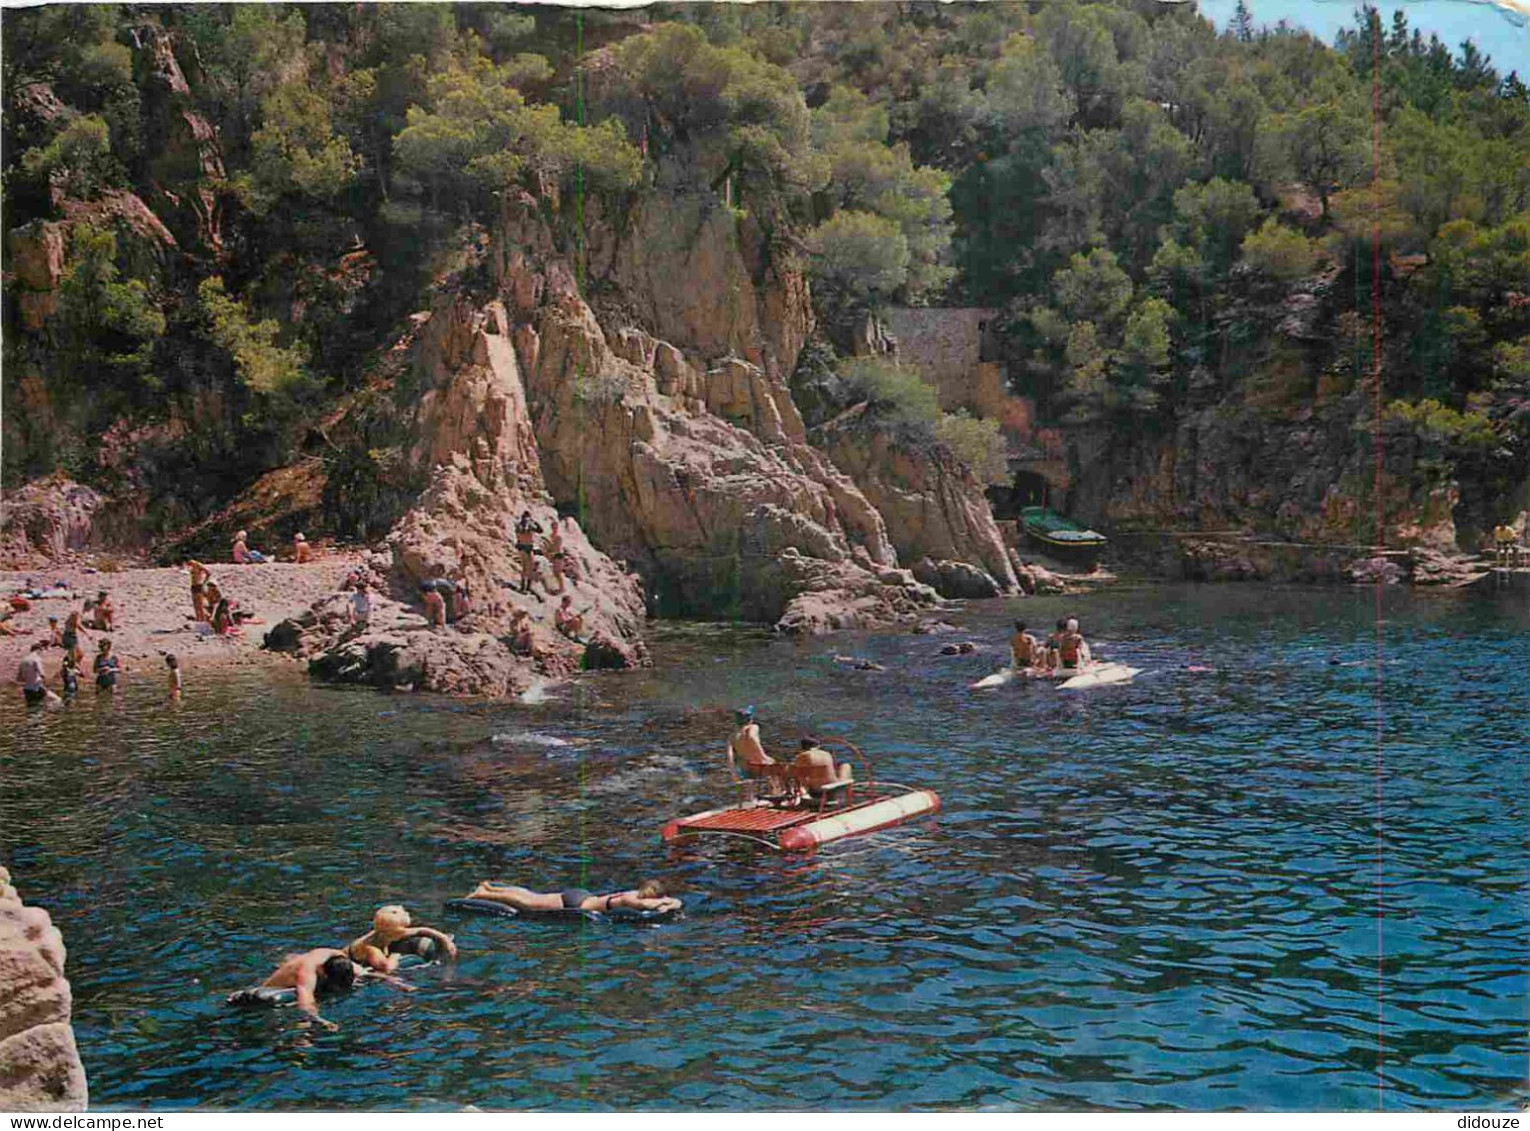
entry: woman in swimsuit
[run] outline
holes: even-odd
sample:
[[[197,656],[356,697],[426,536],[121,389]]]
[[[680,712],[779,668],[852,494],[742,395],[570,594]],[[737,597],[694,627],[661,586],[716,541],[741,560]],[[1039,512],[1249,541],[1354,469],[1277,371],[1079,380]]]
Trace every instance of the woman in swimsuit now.
[[[203,564],[196,560],[189,560],[186,565],[189,574],[190,586],[195,621],[202,622],[209,620],[206,598],[206,588],[211,580],[210,572]]]
[[[526,888],[510,885],[496,885],[489,881],[482,881],[468,898],[500,903],[521,911],[539,912],[573,910],[602,913],[621,908],[662,913],[677,910],[683,905],[679,899],[667,896],[661,882],[649,879],[643,881],[638,889],[597,895],[581,888],[573,888],[554,893],[538,893]]]
[[[73,658],[76,666],[83,664],[84,654],[80,641],[83,631],[79,611],[70,613],[65,623],[61,636],[61,643],[66,653]]]

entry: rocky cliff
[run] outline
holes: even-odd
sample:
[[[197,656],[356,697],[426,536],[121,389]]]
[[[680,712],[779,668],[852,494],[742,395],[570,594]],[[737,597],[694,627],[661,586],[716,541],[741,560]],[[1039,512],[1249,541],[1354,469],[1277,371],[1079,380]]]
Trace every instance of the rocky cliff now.
[[[768,272],[757,294],[740,243],[716,226],[732,215],[717,205],[686,238],[663,241],[674,253],[663,268],[660,245],[612,259],[613,269],[648,287],[651,324],[689,335],[677,344],[630,323],[608,332],[584,298],[569,260],[560,255],[534,201],[523,197],[507,202],[499,256],[499,286],[507,301],[548,487],[560,505],[575,509],[601,547],[642,573],[662,611],[773,621],[792,631],[815,631],[903,620],[936,601],[935,594],[901,569],[882,517],[854,482],[807,442],[806,429],[781,375],[793,365],[811,319],[805,287],[795,275]],[[727,316],[693,329],[678,315],[688,301],[732,292]]]
[[[0,1110],[16,1112],[55,1112],[84,1111],[87,1103],[87,1084],[70,1023],[71,991],[64,973],[66,951],[61,937],[44,910],[23,905],[5,868],[0,866]]]
[[[813,438],[854,481],[881,515],[900,560],[912,565],[947,597],[985,597],[1015,590],[1017,583],[1008,552],[980,483],[942,448],[926,453],[900,447],[871,423],[862,404],[815,428]],[[930,578],[965,577],[969,583],[957,586]],[[940,569],[941,563],[962,564],[970,569]]]
[[[394,349],[412,356],[403,373],[419,390],[414,460],[428,477],[426,490],[387,536],[386,552],[375,555],[369,575],[380,591],[366,626],[350,622],[345,595],[328,598],[272,632],[267,645],[309,657],[316,675],[382,686],[405,685],[442,692],[502,696],[525,690],[537,676],[563,676],[583,667],[627,667],[647,662],[641,632],[645,608],[640,583],[590,544],[578,522],[559,514],[546,491],[507,313],[498,301],[478,309],[460,295],[444,297]],[[555,631],[553,597],[546,582],[528,594],[518,593],[519,565],[513,542],[513,523],[526,510],[545,531],[560,528],[569,563],[566,583],[575,611],[584,617],[579,642]],[[472,610],[446,630],[432,630],[420,612],[419,583],[436,578],[467,582]],[[533,638],[529,656],[513,653],[507,634],[516,609],[529,612]]]

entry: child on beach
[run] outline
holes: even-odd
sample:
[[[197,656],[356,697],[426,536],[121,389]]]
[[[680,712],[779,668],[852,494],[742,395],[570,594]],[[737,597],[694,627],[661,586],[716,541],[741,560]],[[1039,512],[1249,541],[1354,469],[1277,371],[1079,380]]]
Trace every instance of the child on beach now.
[[[445,949],[447,956],[454,959],[458,952],[452,937],[432,928],[411,925],[409,912],[402,905],[387,905],[378,909],[374,916],[373,930],[350,943],[345,952],[351,960],[365,967],[385,973],[393,973],[398,967],[398,957],[389,951],[394,945],[406,939],[420,937],[432,939]]]
[[[67,699],[73,697],[79,690],[79,668],[73,655],[66,653],[60,671],[60,676],[63,696]]]

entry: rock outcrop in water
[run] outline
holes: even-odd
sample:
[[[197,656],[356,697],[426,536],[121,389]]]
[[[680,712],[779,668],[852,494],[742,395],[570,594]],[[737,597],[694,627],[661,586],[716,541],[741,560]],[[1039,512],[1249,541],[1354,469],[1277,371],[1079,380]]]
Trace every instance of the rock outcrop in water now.
[[[0,1110],[19,1112],[65,1112],[86,1110],[87,1084],[70,1023],[72,994],[64,972],[66,951],[61,937],[44,910],[23,905],[4,866],[0,866]]]
[[[324,599],[269,634],[268,646],[310,658],[312,671],[323,677],[387,687],[404,686],[449,693],[503,696],[525,690],[535,677],[568,675],[582,666],[629,667],[647,662],[641,632],[645,608],[640,583],[591,545],[577,521],[559,515],[546,492],[506,310],[495,301],[478,310],[459,296],[444,298],[400,347],[412,353],[411,371],[424,389],[418,407],[418,441],[412,459],[429,470],[428,487],[387,537],[387,554],[377,555],[368,573],[379,590],[366,626],[348,618],[346,595]],[[565,583],[583,620],[581,643],[556,631],[548,560],[538,557],[545,583],[522,595],[513,529],[516,519],[527,510],[544,531],[560,528],[565,549]],[[438,577],[467,582],[472,609],[446,629],[432,629],[418,611],[420,583]],[[516,609],[526,609],[533,627],[530,654],[513,652],[508,633]]]

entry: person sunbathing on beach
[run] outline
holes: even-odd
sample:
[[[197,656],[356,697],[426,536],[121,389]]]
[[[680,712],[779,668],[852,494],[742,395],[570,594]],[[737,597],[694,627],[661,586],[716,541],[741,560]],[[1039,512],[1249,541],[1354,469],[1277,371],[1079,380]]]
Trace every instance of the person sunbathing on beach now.
[[[29,635],[27,631],[21,629],[14,619],[15,615],[14,611],[6,610],[0,617],[0,636],[13,636]]]
[[[236,564],[263,564],[268,559],[261,553],[248,547],[248,535],[246,531],[240,529],[236,534],[231,553],[232,559]]]
[[[520,886],[494,884],[490,881],[482,881],[467,898],[503,904],[523,912],[541,912],[571,910],[603,913],[619,909],[665,913],[681,909],[683,901],[666,895],[664,885],[659,881],[645,878],[637,889],[598,895],[581,888],[574,888],[552,893],[539,893]]]
[[[314,559],[314,551],[305,538],[304,534],[300,532],[294,535],[294,563],[299,564],[306,564]]]
[[[400,905],[388,905],[378,909],[374,916],[373,929],[348,945],[345,952],[353,961],[367,968],[385,973],[393,973],[398,967],[398,957],[391,952],[392,946],[406,939],[415,938],[432,939],[444,949],[448,957],[455,960],[457,949],[451,936],[429,927],[413,926],[407,909]]]

